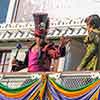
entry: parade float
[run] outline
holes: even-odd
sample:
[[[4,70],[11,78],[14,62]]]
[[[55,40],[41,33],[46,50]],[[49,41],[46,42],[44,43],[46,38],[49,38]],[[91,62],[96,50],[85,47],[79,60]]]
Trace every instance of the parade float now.
[[[68,70],[70,71],[64,72],[50,72],[40,73],[42,72],[36,73],[28,73],[27,71],[27,67],[24,71],[22,70],[18,71],[20,72],[11,72],[12,67],[11,62],[12,58],[15,56],[18,49],[16,46],[19,42],[22,46],[19,51],[17,56],[17,60],[18,59],[24,60],[25,53],[32,42],[34,38],[34,22],[20,22],[20,19],[17,18],[15,22],[12,20],[14,20],[16,16],[15,12],[12,19],[11,17],[11,13],[14,8],[12,6],[15,2],[15,0],[10,0],[13,1],[10,5],[10,13],[8,13],[7,19],[8,23],[4,23],[0,24],[0,100],[100,100],[100,74],[99,70],[95,71],[82,71],[78,72],[74,70],[78,65],[80,62],[84,53],[83,43],[81,41],[82,38],[87,35],[86,28],[85,30],[86,24],[85,26],[84,19],[86,17],[65,17],[67,16],[54,18],[50,17],[50,27],[47,36],[49,38],[53,41],[58,41],[59,37],[63,35],[64,37],[68,36],[72,38],[72,41],[70,46],[70,50],[69,52],[71,55],[70,61],[71,61],[70,65],[71,69]],[[18,5],[18,1],[20,0],[16,0],[16,4]]]

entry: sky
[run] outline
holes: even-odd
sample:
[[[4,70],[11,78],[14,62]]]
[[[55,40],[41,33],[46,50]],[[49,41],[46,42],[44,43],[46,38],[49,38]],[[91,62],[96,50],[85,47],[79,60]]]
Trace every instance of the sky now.
[[[7,12],[8,10],[9,0],[0,0],[0,23],[2,23],[6,21]]]

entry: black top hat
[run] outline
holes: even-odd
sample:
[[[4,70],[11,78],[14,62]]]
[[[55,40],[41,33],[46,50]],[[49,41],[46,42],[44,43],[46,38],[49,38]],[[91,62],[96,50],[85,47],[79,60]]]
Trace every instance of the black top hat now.
[[[45,36],[47,34],[47,30],[49,26],[49,21],[48,14],[46,13],[34,13],[33,15],[34,19],[35,29],[35,33],[36,35],[40,35],[44,34]]]

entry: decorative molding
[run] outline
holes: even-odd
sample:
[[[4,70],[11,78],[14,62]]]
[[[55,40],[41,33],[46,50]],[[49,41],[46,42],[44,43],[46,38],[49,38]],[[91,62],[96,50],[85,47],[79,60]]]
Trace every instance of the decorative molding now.
[[[55,18],[50,18],[50,25],[49,30],[47,36],[48,37],[50,38],[55,37],[59,37],[63,35],[64,36],[82,36],[87,35],[85,27],[84,19],[81,18],[77,19],[79,18],[75,19],[69,18],[65,17],[67,18],[59,18],[53,19]],[[31,22],[27,23],[18,23],[4,24],[0,24],[0,39],[1,41],[10,40],[25,40],[34,38],[34,22]]]

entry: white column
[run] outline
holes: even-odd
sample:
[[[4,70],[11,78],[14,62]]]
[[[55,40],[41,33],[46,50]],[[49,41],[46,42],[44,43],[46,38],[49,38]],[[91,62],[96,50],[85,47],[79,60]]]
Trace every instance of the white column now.
[[[6,23],[11,23],[12,18],[15,5],[16,0],[10,0],[10,1],[7,14],[6,21]]]

